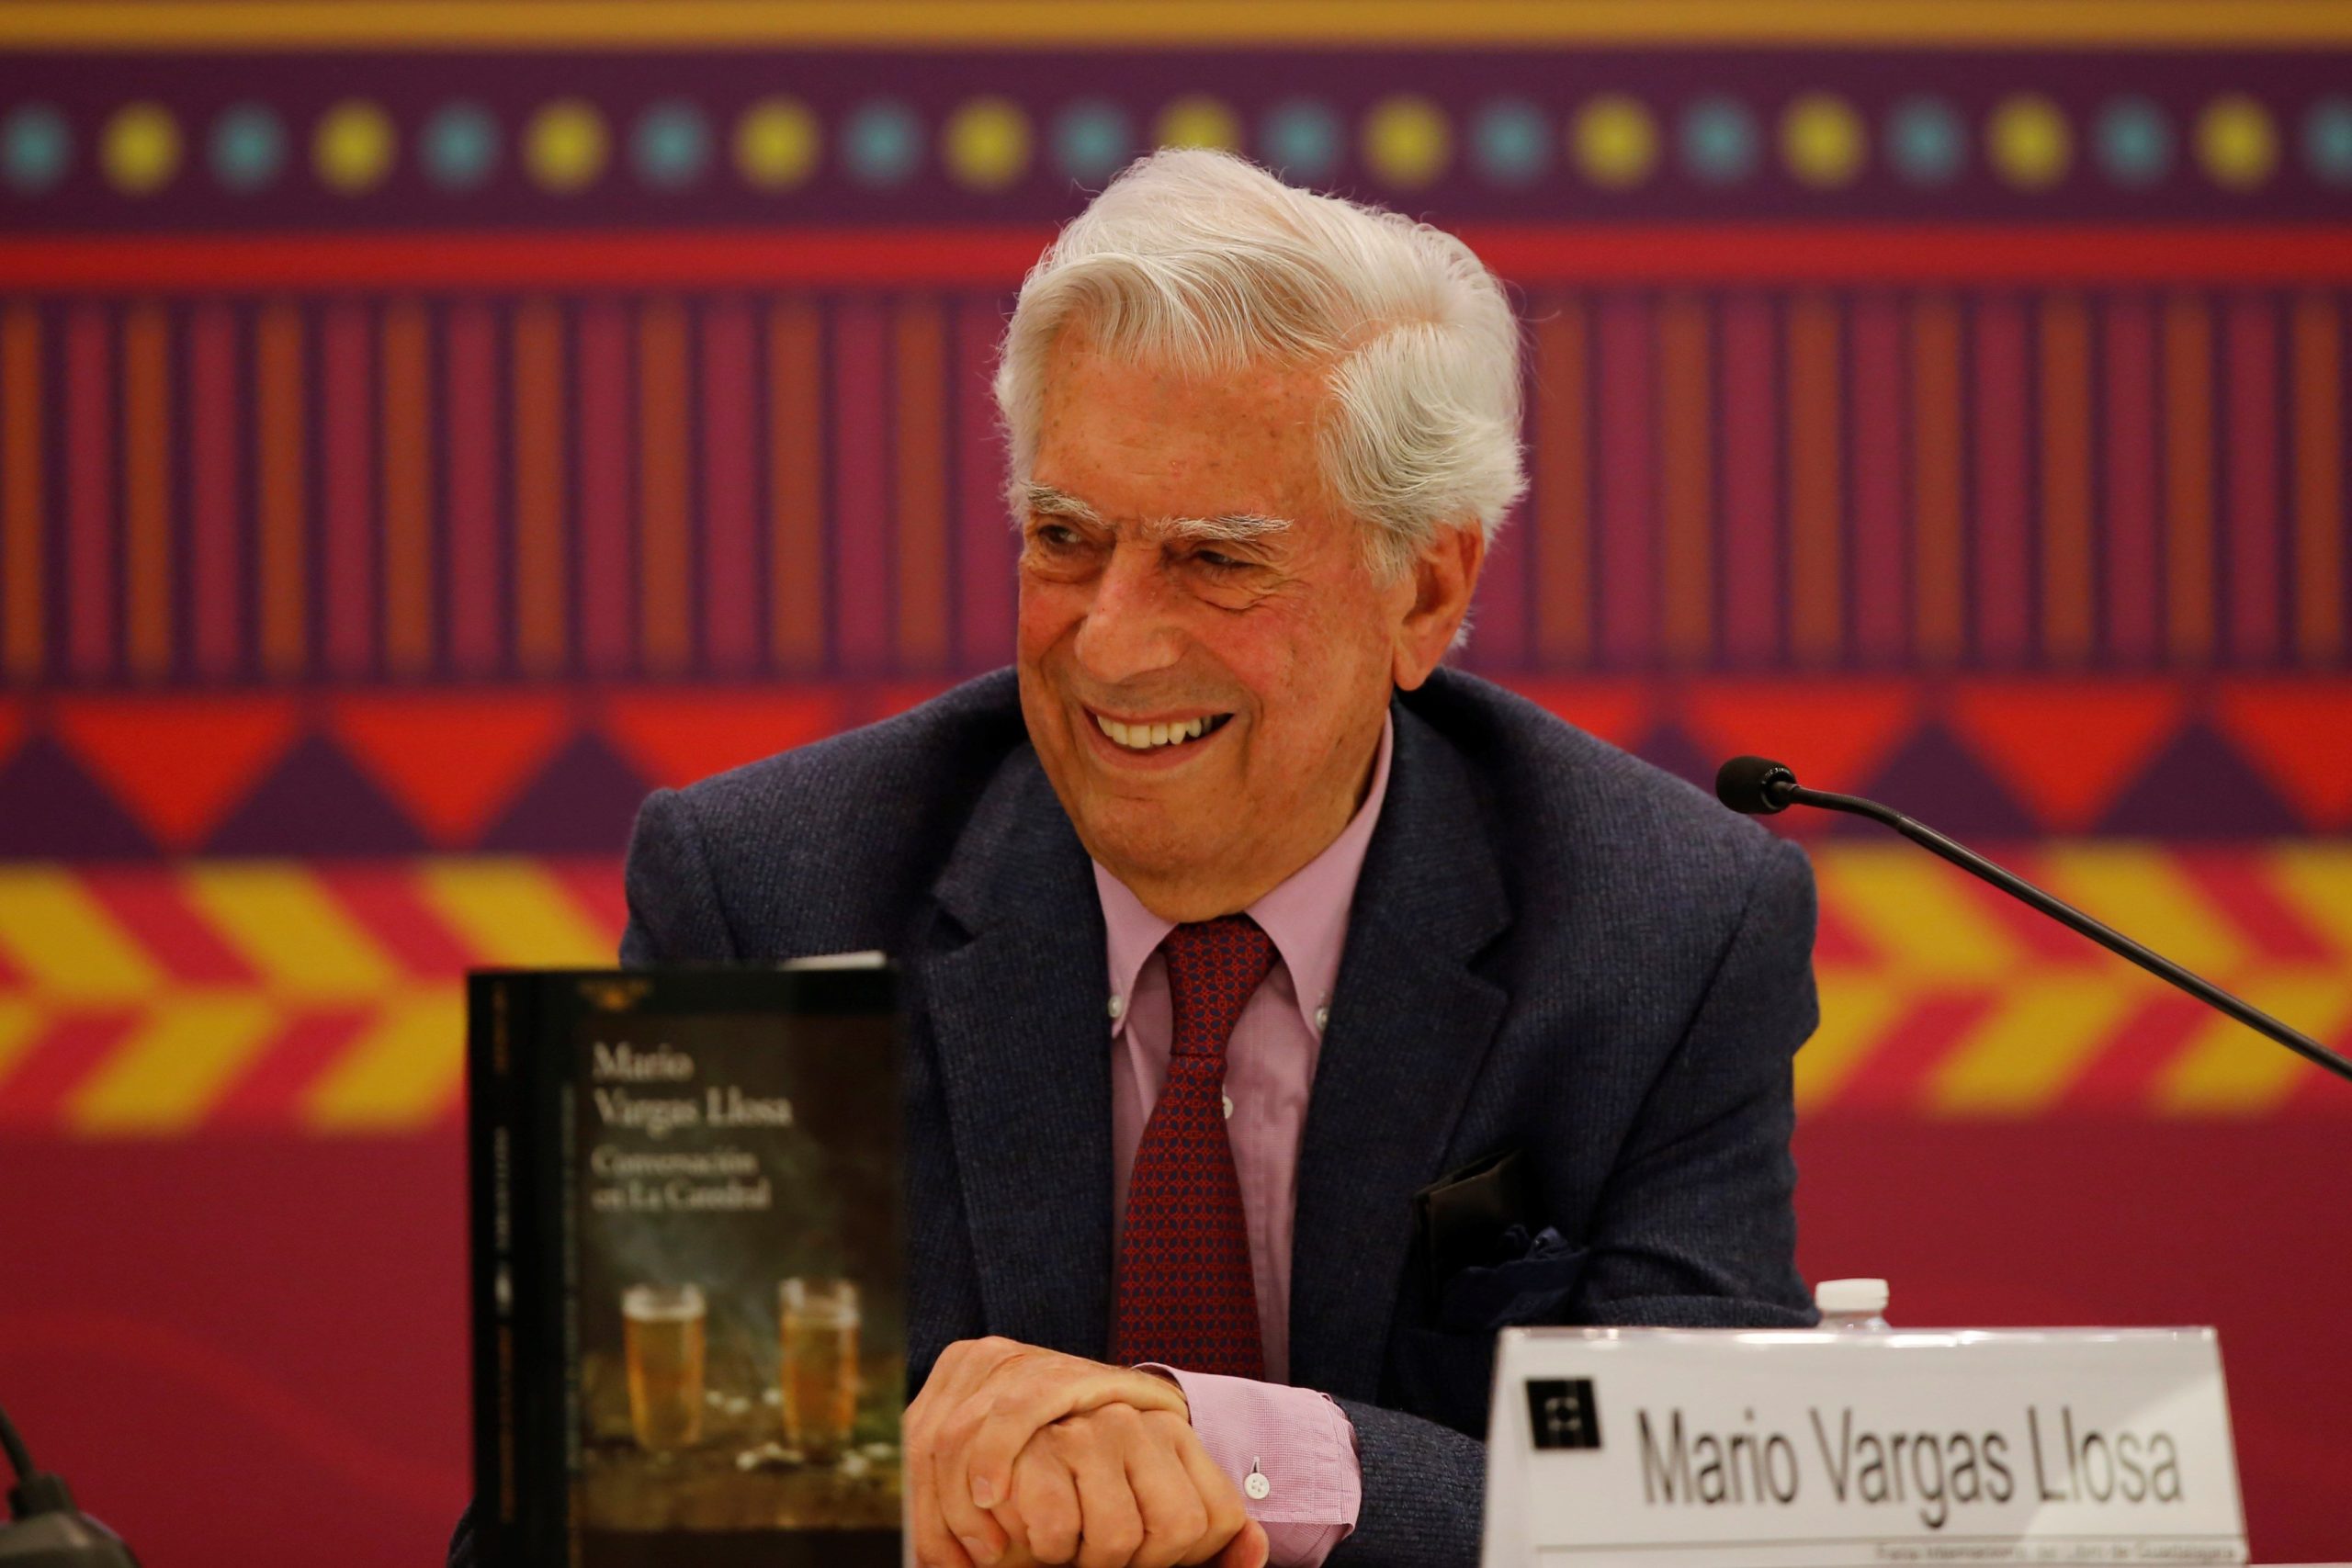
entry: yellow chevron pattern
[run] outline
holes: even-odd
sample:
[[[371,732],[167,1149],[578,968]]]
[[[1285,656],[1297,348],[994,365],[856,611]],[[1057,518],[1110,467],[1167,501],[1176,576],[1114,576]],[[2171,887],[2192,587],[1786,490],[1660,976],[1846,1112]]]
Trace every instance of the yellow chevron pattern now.
[[[420,858],[360,875],[311,863],[210,862],[109,871],[48,864],[0,865],[0,1133],[109,1138],[176,1137],[255,1127],[327,1136],[406,1134],[450,1124],[462,1100],[461,969],[474,965],[594,965],[611,961],[619,935],[618,867],[505,857]],[[2101,1111],[2153,1117],[2244,1117],[2352,1111],[2352,1094],[2282,1052],[1904,845],[1830,842],[1813,850],[1822,897],[1822,1029],[1797,1059],[1798,1102],[1804,1111],[2009,1119]],[[2018,868],[2338,1048],[2352,1044],[2352,845],[2292,843],[2203,852],[2088,842],[2046,846]]]

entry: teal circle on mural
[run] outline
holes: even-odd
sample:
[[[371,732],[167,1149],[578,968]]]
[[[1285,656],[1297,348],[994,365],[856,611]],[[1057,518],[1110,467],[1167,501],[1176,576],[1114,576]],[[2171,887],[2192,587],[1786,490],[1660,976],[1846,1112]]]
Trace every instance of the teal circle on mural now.
[[[278,118],[264,105],[243,102],[225,110],[215,122],[210,136],[209,153],[213,172],[223,186],[236,192],[252,192],[268,186],[283,169],[287,153],[287,137]]]
[[[2116,183],[2130,186],[2146,186],[2161,181],[2172,169],[2175,154],[2175,138],[2170,124],[2160,108],[2146,98],[2132,96],[2112,100],[2102,108],[2094,126],[2095,154],[2101,169]]]
[[[1057,118],[1052,132],[1053,153],[1061,171],[1071,179],[1090,184],[1104,182],[1129,160],[1134,145],[1134,132],[1127,116],[1114,105],[1102,100],[1084,100],[1069,106]]]
[[[489,112],[476,104],[460,102],[444,106],[430,118],[424,128],[420,146],[421,163],[429,181],[447,191],[476,188],[488,179],[498,163],[500,141],[497,123]]]
[[[1516,98],[1491,103],[1479,111],[1471,127],[1470,142],[1473,164],[1488,179],[1502,185],[1525,185],[1542,176],[1550,167],[1553,150],[1552,129],[1544,115],[1532,104]]]
[[[1711,184],[1730,184],[1745,178],[1756,169],[1759,154],[1759,137],[1755,118],[1743,105],[1727,97],[1709,97],[1691,104],[1681,118],[1679,138],[1682,159],[1692,175]]]
[[[1890,164],[1906,180],[1917,185],[1941,185],[1959,177],[1965,165],[1968,136],[1961,117],[1949,103],[1936,97],[1910,97],[1895,105],[1889,114],[1886,128],[1886,152]]]
[[[1342,130],[1338,117],[1325,105],[1312,100],[1294,99],[1276,106],[1267,113],[1259,132],[1261,161],[1293,181],[1314,181],[1329,178],[1338,169],[1342,145]]]
[[[639,117],[632,135],[630,157],[642,180],[659,188],[676,189],[694,183],[707,169],[712,151],[711,132],[703,115],[690,104],[674,100],[652,105]]]
[[[0,125],[0,171],[10,186],[25,193],[36,193],[49,189],[63,178],[71,163],[72,135],[63,116],[48,105],[28,104],[13,111]]]
[[[2352,99],[2331,97],[2312,105],[2303,125],[2303,152],[2310,172],[2315,178],[2334,186],[2352,186]]]
[[[922,152],[922,130],[914,112],[905,105],[894,100],[874,100],[852,113],[842,136],[842,153],[850,175],[862,183],[873,186],[898,185],[913,174]]]

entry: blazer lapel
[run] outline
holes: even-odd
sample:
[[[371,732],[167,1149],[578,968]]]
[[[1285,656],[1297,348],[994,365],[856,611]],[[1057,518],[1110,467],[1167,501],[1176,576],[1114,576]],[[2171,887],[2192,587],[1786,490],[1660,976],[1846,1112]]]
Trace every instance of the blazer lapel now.
[[[1464,767],[1451,747],[1399,704],[1388,795],[1354,896],[1342,964],[1310,1100],[1298,1170],[1291,1296],[1291,1381],[1346,1398],[1376,1398],[1385,1347],[1412,1236],[1411,1195],[1442,1173],[1447,1141],[1507,1005],[1507,993],[1469,968],[1470,960],[1508,926],[1510,909]]]
[[[1031,751],[1014,752],[983,795],[933,894],[949,919],[935,927],[920,983],[936,1048],[988,1331],[1096,1359],[1107,1348],[1111,1267],[1110,1051],[1104,929],[1089,859]]]

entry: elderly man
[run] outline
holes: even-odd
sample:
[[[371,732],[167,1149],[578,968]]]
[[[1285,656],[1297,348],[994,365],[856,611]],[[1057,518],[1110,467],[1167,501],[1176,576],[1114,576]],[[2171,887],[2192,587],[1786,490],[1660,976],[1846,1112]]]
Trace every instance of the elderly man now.
[[[1017,663],[903,716],[648,801],[630,848],[628,962],[742,960],[881,947],[904,964],[910,1006],[910,1504],[915,1557],[941,1568],[1197,1563],[1475,1563],[1493,1331],[1515,1323],[1800,1325],[1813,1319],[1793,1260],[1791,1056],[1814,1027],[1811,882],[1802,855],[1688,787],[1493,687],[1440,667],[1463,633],[1490,537],[1521,490],[1519,329],[1498,282],[1457,240],[1394,215],[1295,190],[1224,154],[1170,151],[1132,167],[1064,231],[1024,284],[998,372],[1022,546]]]

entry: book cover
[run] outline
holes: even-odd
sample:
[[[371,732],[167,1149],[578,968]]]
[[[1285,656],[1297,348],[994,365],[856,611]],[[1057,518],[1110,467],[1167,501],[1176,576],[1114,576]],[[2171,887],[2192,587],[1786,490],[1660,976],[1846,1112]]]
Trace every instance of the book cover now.
[[[904,1308],[897,1026],[891,974],[879,967],[479,974],[470,978],[469,1131],[473,1169],[477,1485],[485,1562],[500,1568],[640,1568],[652,1564],[897,1564],[900,1555]]]

